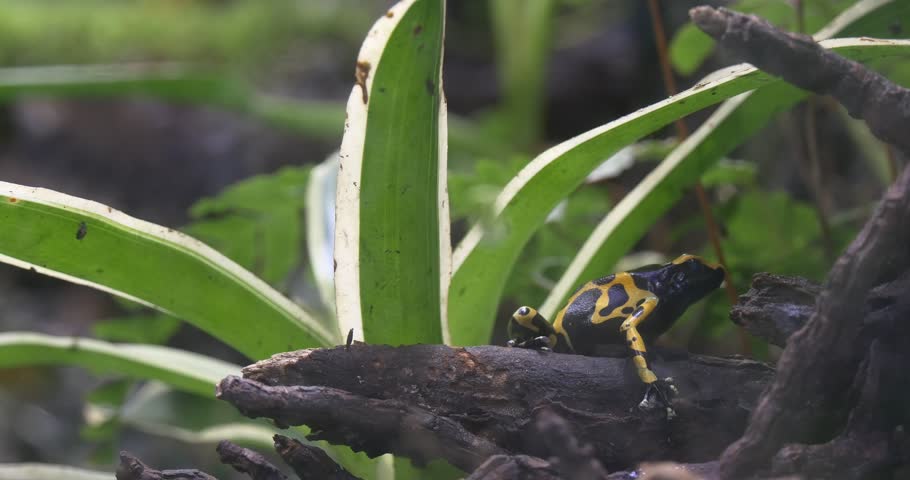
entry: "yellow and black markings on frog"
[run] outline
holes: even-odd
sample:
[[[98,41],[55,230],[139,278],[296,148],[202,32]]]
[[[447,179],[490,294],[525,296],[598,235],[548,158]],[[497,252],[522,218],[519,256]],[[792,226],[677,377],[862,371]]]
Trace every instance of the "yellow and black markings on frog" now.
[[[523,306],[515,312],[509,322],[509,345],[530,348],[548,348],[558,352],[592,354],[598,346],[625,343],[631,351],[638,375],[649,388],[659,379],[648,366],[646,344],[668,330],[689,306],[720,286],[724,278],[724,268],[692,255],[683,255],[664,265],[649,265],[632,271],[613,274],[584,284],[572,295],[563,309],[558,312],[552,325],[532,307]]]

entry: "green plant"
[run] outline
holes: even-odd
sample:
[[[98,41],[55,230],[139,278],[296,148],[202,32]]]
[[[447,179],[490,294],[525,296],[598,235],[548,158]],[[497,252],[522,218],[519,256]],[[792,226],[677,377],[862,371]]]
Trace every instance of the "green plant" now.
[[[358,81],[348,101],[345,133],[338,162],[333,286],[324,279],[325,245],[318,234],[309,239],[308,273],[319,293],[317,303],[305,310],[277,291],[303,262],[299,246],[310,233],[327,231],[321,212],[329,195],[325,186],[334,158],[314,169],[294,168],[249,180],[193,208],[194,223],[186,230],[216,247],[220,252],[186,235],[129,217],[100,204],[49,191],[0,182],[0,218],[8,227],[0,239],[0,259],[14,265],[95,287],[192,323],[256,360],[284,350],[339,344],[351,328],[356,338],[375,343],[444,343],[466,345],[489,342],[498,308],[522,250],[535,238],[544,253],[573,251],[548,237],[547,217],[562,201],[569,200],[568,228],[610,203],[592,192],[575,193],[590,172],[608,157],[679,118],[724,101],[708,122],[681,144],[595,226],[587,225],[575,240],[585,242],[555,285],[540,310],[550,318],[575,284],[612,268],[685,190],[778,113],[800,100],[805,94],[745,65],[724,69],[683,92],[548,149],[513,174],[500,164],[486,173],[505,185],[453,252],[450,247],[447,150],[450,134],[441,78],[445,4],[443,0],[405,0],[378,21],[364,43],[358,62]],[[12,332],[0,334],[0,367],[39,364],[74,364],[137,378],[160,380],[179,390],[210,397],[213,384],[239,367],[163,346],[119,344]],[[214,104],[264,116],[259,96],[244,89],[198,87],[182,90],[188,83],[168,83],[166,89],[142,73],[124,83],[92,84],[81,77],[69,84],[18,80],[3,87],[6,94],[41,91],[65,95],[141,92]],[[832,21],[826,30],[828,37],[882,17],[909,13],[906,2],[863,1]],[[908,54],[910,41],[840,39],[824,43],[847,56],[865,60]],[[334,447],[330,450],[353,472],[369,476],[390,466]],[[401,462],[395,466],[403,478],[414,474]],[[469,127],[462,130],[468,138],[487,139]],[[867,32],[878,32],[882,25],[870,22]],[[290,111],[276,103],[270,111]],[[212,85],[234,85],[217,79]]]

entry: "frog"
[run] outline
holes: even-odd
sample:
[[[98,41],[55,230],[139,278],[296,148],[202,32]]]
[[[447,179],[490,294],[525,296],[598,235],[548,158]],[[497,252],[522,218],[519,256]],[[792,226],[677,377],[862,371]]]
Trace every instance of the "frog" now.
[[[669,418],[675,414],[670,406],[669,395],[676,392],[671,379],[660,380],[649,366],[646,345],[668,330],[687,309],[720,286],[726,275],[724,267],[695,255],[684,254],[665,264],[649,265],[625,272],[616,273],[582,284],[572,295],[551,324],[537,309],[523,305],[515,311],[508,323],[508,346],[584,355],[594,355],[600,346],[625,345],[632,356],[638,377],[646,386],[645,396],[639,406],[644,409],[663,404]]]

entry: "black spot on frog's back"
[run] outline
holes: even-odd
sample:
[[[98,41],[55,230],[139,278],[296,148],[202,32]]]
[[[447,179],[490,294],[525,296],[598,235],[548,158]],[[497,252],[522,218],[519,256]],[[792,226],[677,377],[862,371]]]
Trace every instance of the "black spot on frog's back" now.
[[[608,317],[613,311],[622,307],[628,302],[629,296],[622,284],[616,284],[609,287],[607,294],[609,300],[607,306],[603,308],[598,312],[601,317]]]
[[[605,285],[611,282],[615,279],[615,274],[611,274],[606,276],[599,279],[595,280],[592,282],[596,285],[601,286]]]
[[[567,306],[563,319],[564,326],[568,329],[581,326],[585,322],[589,323],[596,307],[596,303],[603,292],[598,288],[587,288],[575,298],[573,302]]]

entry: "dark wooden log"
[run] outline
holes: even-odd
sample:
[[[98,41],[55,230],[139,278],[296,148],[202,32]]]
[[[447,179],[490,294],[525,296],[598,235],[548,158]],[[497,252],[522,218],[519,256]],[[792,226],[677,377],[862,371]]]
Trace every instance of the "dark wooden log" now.
[[[242,413],[253,418],[264,417],[273,419],[278,425],[307,425],[314,430],[309,439],[345,444],[356,450],[361,450],[373,457],[386,453],[407,456],[419,464],[437,458],[445,458],[454,465],[467,471],[473,470],[489,456],[503,453],[502,449],[487,440],[470,433],[457,422],[395,399],[384,400],[369,398],[334,388],[319,386],[270,386],[251,380],[228,376],[219,384],[216,395],[232,404]]]
[[[294,386],[308,401],[293,403],[293,418],[281,415],[278,421],[291,424],[317,421],[318,437],[359,447],[371,455],[392,452],[405,453],[419,460],[429,460],[437,455],[470,472],[493,453],[523,453],[547,456],[546,448],[533,441],[535,412],[548,408],[567,421],[579,441],[593,446],[595,456],[608,469],[630,467],[643,460],[662,459],[696,462],[712,460],[741,432],[757,397],[771,379],[774,370],[762,363],[739,358],[725,359],[684,354],[656,359],[654,369],[662,377],[672,377],[680,393],[672,402],[678,417],[669,421],[662,410],[643,411],[637,407],[645,391],[629,358],[600,358],[490,346],[463,348],[429,345],[395,347],[355,344],[347,348],[317,349],[283,353],[244,368],[244,379],[261,383],[259,398],[236,394],[236,390],[250,386],[236,379],[221,384],[220,395],[246,413],[265,414],[262,403],[277,391],[286,400],[291,389],[264,390],[268,387]],[[426,439],[416,442],[404,435],[369,436],[371,431],[398,432],[400,418],[388,417],[394,424],[379,425],[384,406],[404,412],[415,407],[438,418],[447,431],[462,434],[444,422],[453,422],[471,434],[503,451],[493,452],[486,446],[482,454],[468,459],[456,449],[434,449]],[[370,406],[356,411],[372,420],[352,418],[356,404]]]

